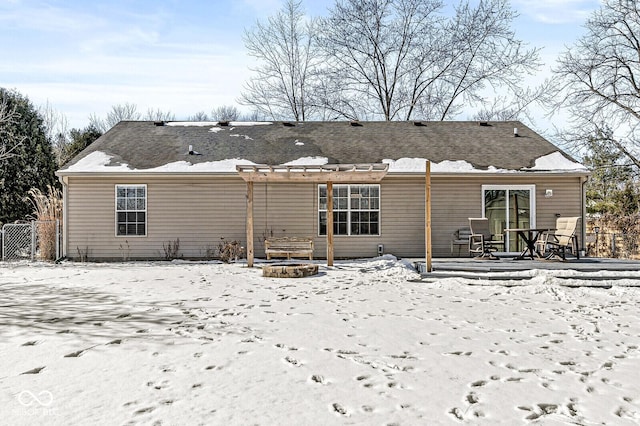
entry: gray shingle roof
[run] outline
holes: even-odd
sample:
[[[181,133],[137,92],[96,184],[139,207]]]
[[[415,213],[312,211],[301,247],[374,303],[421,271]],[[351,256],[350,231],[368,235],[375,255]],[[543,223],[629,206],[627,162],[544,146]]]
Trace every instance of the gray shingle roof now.
[[[304,157],[327,157],[329,164],[380,163],[383,159],[424,158],[434,162],[464,160],[478,169],[486,169],[491,166],[501,169],[518,170],[532,167],[536,159],[561,150],[519,121],[491,122],[485,125],[469,121],[441,122],[421,122],[420,126],[412,122],[361,122],[355,126],[348,122],[273,122],[267,125],[236,125],[220,126],[213,123],[209,125],[178,125],[174,123],[159,125],[151,121],[124,121],[115,126],[66,165],[63,170],[95,151],[101,151],[113,157],[111,164],[125,163],[136,169],[148,169],[179,161],[187,161],[193,164],[237,158],[260,164],[279,165]],[[202,155],[189,155],[189,146]],[[519,137],[514,137],[514,128],[518,129]]]

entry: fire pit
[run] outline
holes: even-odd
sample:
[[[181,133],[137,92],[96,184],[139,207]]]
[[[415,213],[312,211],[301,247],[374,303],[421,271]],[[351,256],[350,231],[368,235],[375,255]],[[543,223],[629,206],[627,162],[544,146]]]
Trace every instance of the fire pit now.
[[[262,267],[264,277],[285,278],[301,278],[318,274],[318,265],[314,264],[302,263],[304,264],[276,264],[266,265]]]

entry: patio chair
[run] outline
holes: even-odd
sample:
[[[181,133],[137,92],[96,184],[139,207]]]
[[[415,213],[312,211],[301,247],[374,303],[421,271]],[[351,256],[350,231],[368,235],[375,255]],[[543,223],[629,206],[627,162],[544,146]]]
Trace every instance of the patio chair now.
[[[469,240],[471,233],[470,227],[462,227],[453,232],[451,242],[450,252],[453,257],[454,251],[454,246],[457,246],[457,253],[460,257],[462,248],[464,247],[469,248]]]
[[[504,249],[504,243],[503,235],[493,235],[490,230],[488,218],[469,218],[469,226],[471,230],[471,234],[469,240],[469,251],[476,254],[475,258],[490,259],[497,259],[497,257],[493,256],[493,252],[498,250],[500,246]]]
[[[544,253],[544,257],[549,260],[554,258],[558,258],[562,260],[566,260],[566,248],[570,249],[573,254],[579,259],[579,251],[577,235],[576,236],[577,223],[580,217],[559,217],[556,221],[556,229],[548,231],[541,234],[537,242],[540,252]]]

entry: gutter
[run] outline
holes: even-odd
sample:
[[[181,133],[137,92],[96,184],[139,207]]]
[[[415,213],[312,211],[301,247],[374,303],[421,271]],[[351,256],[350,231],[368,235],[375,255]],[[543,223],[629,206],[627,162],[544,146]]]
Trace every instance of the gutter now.
[[[124,177],[128,178],[139,177],[143,178],[156,177],[163,177],[167,176],[180,177],[207,176],[214,177],[237,177],[240,175],[235,171],[231,172],[148,172],[131,170],[129,171],[107,172],[71,172],[59,171],[55,173],[60,179],[70,177]]]
[[[221,172],[150,172],[130,170],[131,171],[105,172],[84,172],[80,171],[76,172],[71,172],[59,171],[55,173],[59,178],[72,177],[125,177],[129,178],[136,177],[141,177],[145,178],[166,176],[181,177],[206,176],[215,177],[238,177],[237,171]],[[516,176],[520,177],[527,176],[573,176],[588,177],[591,173],[588,171],[575,171],[520,171],[498,172],[432,172],[431,176],[444,177],[507,177]],[[386,177],[411,177],[424,178],[424,172],[390,172],[387,173]]]
[[[448,177],[452,178],[457,177],[492,177],[513,177],[542,176],[547,177],[551,176],[556,177],[568,177],[575,176],[587,178],[591,173],[588,171],[576,171],[572,170],[570,171],[520,171],[498,172],[431,172],[431,176],[444,177]],[[387,173],[387,177],[413,177],[424,178],[424,172],[420,173],[412,172],[395,172],[391,171]]]

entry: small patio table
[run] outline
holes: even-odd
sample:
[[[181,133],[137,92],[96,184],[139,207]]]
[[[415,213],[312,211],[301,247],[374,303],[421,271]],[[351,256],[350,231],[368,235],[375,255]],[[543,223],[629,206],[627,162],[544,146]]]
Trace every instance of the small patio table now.
[[[535,258],[543,258],[543,254],[536,248],[536,240],[541,233],[551,230],[548,228],[508,228],[503,230],[506,232],[515,232],[519,238],[521,238],[525,243],[525,247],[521,254],[514,258],[514,260],[524,260],[525,257],[529,257],[533,260]]]

